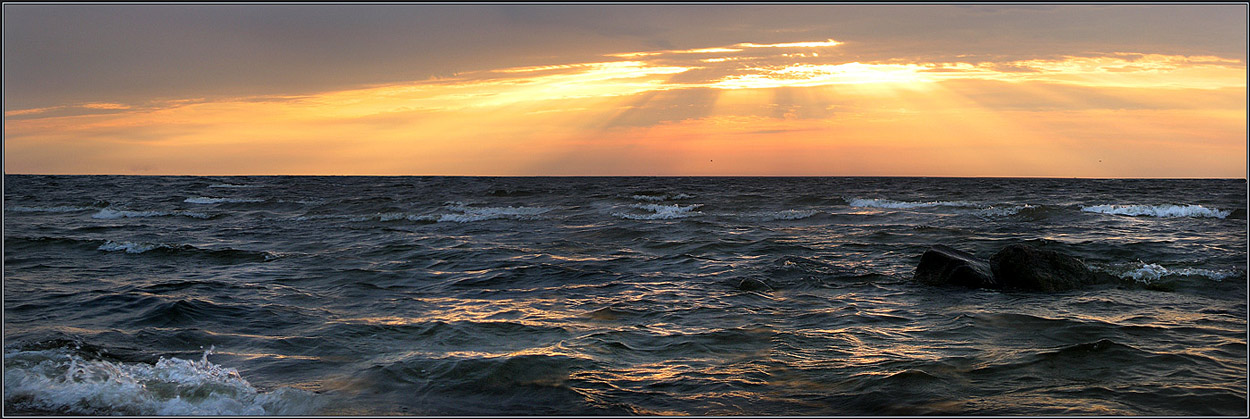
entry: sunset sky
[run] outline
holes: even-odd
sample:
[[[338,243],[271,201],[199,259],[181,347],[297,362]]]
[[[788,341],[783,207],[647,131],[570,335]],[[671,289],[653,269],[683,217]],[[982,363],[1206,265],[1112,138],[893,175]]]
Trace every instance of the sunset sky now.
[[[4,4],[4,161],[6,173],[78,174],[641,175],[1018,176],[1075,177],[1245,177],[1247,161],[1247,11],[1245,5],[441,5],[52,5]]]

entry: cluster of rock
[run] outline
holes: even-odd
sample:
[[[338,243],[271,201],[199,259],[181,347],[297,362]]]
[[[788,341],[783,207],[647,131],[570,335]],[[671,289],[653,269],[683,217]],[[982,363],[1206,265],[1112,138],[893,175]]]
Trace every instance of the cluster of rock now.
[[[987,260],[944,245],[934,245],[923,254],[914,274],[914,279],[923,283],[937,285],[956,285],[975,288],[1032,290],[1050,292],[1069,290],[1104,281],[1101,277],[1088,269],[1080,259],[1058,252],[1040,249],[1020,244],[1005,246]]]

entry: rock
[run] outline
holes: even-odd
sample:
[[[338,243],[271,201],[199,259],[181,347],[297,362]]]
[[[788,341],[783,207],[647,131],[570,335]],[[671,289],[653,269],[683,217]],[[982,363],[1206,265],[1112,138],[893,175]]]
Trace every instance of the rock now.
[[[1018,243],[1003,248],[990,258],[990,266],[995,280],[1004,288],[1011,288],[1051,292],[1068,290],[1091,284],[1097,281],[1096,277],[1081,260],[1069,255],[1053,251],[1038,249]]]
[[[977,288],[999,288],[999,284],[994,278],[990,264],[983,259],[978,258],[971,254],[943,245],[934,245],[923,253],[916,269],[913,279],[923,283],[937,285],[949,284]]]
[[[745,278],[737,285],[737,289],[745,291],[771,291],[774,289],[763,281],[755,278]]]

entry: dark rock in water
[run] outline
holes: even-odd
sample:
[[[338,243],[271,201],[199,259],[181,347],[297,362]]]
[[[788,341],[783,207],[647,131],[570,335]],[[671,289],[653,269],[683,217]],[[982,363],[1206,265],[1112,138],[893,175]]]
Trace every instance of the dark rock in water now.
[[[999,288],[998,282],[994,279],[991,267],[988,262],[973,255],[944,245],[934,245],[923,254],[914,274],[914,279],[923,283],[936,285],[947,284],[978,288]]]
[[[1044,291],[1050,292],[1068,290],[1091,284],[1097,281],[1096,277],[1081,260],[1069,255],[1053,251],[1038,249],[1018,243],[1003,248],[989,259],[994,278],[1004,288],[1011,288]]]
[[[745,291],[771,291],[774,289],[763,281],[755,278],[745,278],[737,285],[737,289]]]
[[[1242,208],[1238,208],[1231,211],[1230,215],[1225,218],[1232,219],[1247,219],[1247,213],[1246,209]]]

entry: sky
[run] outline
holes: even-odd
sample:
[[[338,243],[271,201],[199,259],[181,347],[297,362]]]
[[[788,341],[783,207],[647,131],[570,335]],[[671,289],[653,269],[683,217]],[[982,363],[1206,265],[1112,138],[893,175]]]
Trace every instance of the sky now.
[[[1247,6],[1243,4],[1168,5],[1086,4],[788,4],[556,4],[267,4],[7,4],[3,6],[4,173],[56,174],[616,176],[859,176],[1198,177],[1245,178],[1247,169]]]

